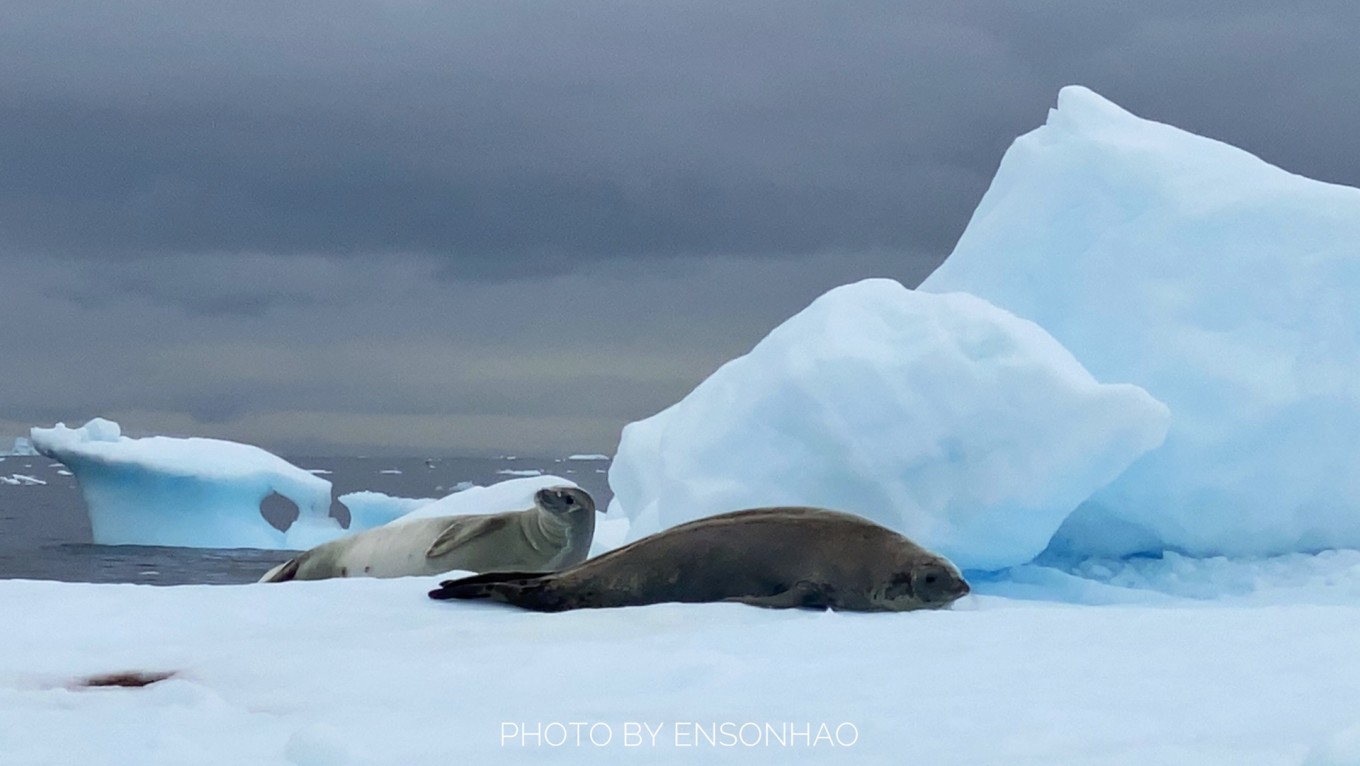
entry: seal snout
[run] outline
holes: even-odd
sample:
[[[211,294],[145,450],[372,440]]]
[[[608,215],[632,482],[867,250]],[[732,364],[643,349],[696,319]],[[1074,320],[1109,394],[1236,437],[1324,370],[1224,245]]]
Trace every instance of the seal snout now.
[[[948,605],[970,593],[971,588],[958,571],[946,563],[937,561],[927,565],[913,574],[911,585],[911,590],[920,602],[930,608],[937,608]]]
[[[970,594],[972,588],[961,575],[955,574],[948,579],[948,587],[945,593],[945,599],[949,604]]]

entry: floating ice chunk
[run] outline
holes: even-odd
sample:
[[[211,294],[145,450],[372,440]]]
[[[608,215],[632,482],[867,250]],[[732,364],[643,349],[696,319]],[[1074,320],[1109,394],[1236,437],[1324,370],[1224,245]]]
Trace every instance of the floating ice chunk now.
[[[1167,409],[1139,388],[1126,384],[1102,385],[1041,328],[970,295],[915,293],[890,280],[874,279],[834,289],[771,332],[747,355],[727,363],[675,406],[626,427],[608,477],[616,498],[611,508],[631,518],[630,539],[695,518],[734,509],[770,505],[816,505],[854,512],[893,527],[967,568],[995,569],[1032,560],[1075,506],[1164,438]]]
[[[570,455],[565,459],[576,461],[606,461],[610,459],[608,455],[592,453],[590,454],[574,454]]]
[[[291,550],[306,550],[355,531],[352,527],[348,530],[342,527],[337,519],[330,517],[300,517],[284,531],[284,541],[281,547]]]
[[[413,498],[397,497],[374,491],[360,491],[341,495],[336,499],[348,509],[351,516],[350,531],[357,531],[370,529],[390,522],[424,505],[435,502],[434,498]]]
[[[527,477],[536,476],[543,474],[543,470],[531,469],[502,469],[495,472],[500,475]]]
[[[297,505],[299,532],[314,540],[321,529],[329,529],[334,537],[343,531],[329,516],[331,484],[262,449],[234,442],[202,438],[176,438],[160,436],[137,439],[122,437],[117,423],[99,418],[76,430],[62,425],[31,430],[32,444],[43,454],[66,465],[75,475],[84,493],[95,543],[206,547],[289,548],[285,534],[269,524],[261,514],[261,503],[274,492]]]
[[[951,256],[919,288],[931,292],[969,291],[1044,327],[1099,379],[1134,382],[1171,407],[1172,419],[1165,445],[1140,459],[1066,526],[1054,543],[1068,551],[1114,555],[1167,548],[1196,554],[1259,555],[1360,545],[1360,317],[1360,190],[1295,176],[1229,145],[1136,117],[1084,88],[1067,87],[1043,126],[1015,140]]]
[[[12,449],[7,453],[0,453],[0,455],[23,456],[33,456],[38,454],[33,448],[29,439],[24,437],[15,437]]]

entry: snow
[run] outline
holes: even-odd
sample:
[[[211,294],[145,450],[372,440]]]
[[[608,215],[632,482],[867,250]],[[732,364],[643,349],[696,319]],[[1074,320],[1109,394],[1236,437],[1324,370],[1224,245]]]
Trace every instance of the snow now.
[[[589,554],[592,557],[622,546],[627,542],[630,528],[630,523],[628,518],[619,514],[611,515],[607,513],[597,518],[595,529]]]
[[[1304,761],[1302,766],[1360,766],[1360,722],[1328,737],[1325,741],[1314,747]]]
[[[329,517],[331,484],[258,447],[215,439],[155,436],[137,439],[122,436],[118,423],[98,418],[75,430],[59,423],[53,428],[33,428],[31,434],[33,445],[43,454],[66,465],[76,476],[85,497],[95,544],[126,544],[210,547],[294,548],[311,546],[316,540],[341,534],[339,523]],[[300,515],[287,534],[272,527],[260,513],[261,503],[274,492],[295,503]]]
[[[1082,87],[1064,88],[1045,125],[1015,140],[951,256],[919,289],[936,292],[968,291],[1040,324],[1099,379],[1134,382],[1168,405],[1172,414],[1167,441],[1094,496],[1054,543],[1070,555],[1115,555],[1168,548],[1198,555],[1254,556],[1360,545],[1360,394],[1360,190],[1294,176],[1234,147],[1134,116]]]
[[[788,504],[825,506],[854,512],[896,529],[966,569],[996,569],[1033,560],[1073,508],[1164,438],[1167,409],[1135,385],[1098,383],[1068,352],[1036,325],[966,294],[938,295],[911,291],[888,279],[872,279],[831,290],[771,332],[747,355],[727,363],[678,403],[656,415],[627,426],[609,473],[614,512],[632,519],[631,540],[680,522],[738,508]]]
[[[1348,639],[1360,618],[1358,604],[1315,603],[1310,590],[1296,590],[1290,603],[1240,603],[1224,608],[1168,597],[1165,602],[1076,607],[974,595],[950,611],[871,615],[766,610],[731,604],[674,605],[542,615],[491,605],[431,602],[423,594],[439,578],[351,579],[274,585],[165,587],[0,581],[0,613],[25,615],[0,632],[0,736],[7,762],[36,766],[341,765],[420,766],[450,763],[690,763],[1171,764],[1292,765],[1354,763],[1356,711],[1360,709],[1360,656]],[[854,745],[712,747],[684,734],[723,722],[855,727]],[[522,732],[572,722],[609,727],[611,743],[549,746]],[[140,689],[76,690],[79,677],[126,670],[177,672],[174,678]],[[659,736],[631,748],[622,739],[628,724],[648,724]]]

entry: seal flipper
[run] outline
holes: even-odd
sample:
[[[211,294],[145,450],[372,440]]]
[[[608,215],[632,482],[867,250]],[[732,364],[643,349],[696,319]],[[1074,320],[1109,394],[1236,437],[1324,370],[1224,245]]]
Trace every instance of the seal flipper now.
[[[263,583],[282,582],[290,581],[295,579],[300,567],[301,560],[301,556],[297,556],[282,564],[277,566],[266,573],[259,582]]]
[[[436,558],[472,541],[503,528],[509,524],[509,520],[501,516],[488,516],[486,517],[460,517],[453,519],[440,535],[431,543],[424,555],[428,558]]]
[[[468,600],[489,599],[535,611],[554,612],[570,608],[561,597],[550,592],[547,587],[551,573],[521,572],[503,572],[499,573],[487,573],[441,582],[440,587],[429,592],[429,597],[438,600],[451,599]]]
[[[757,596],[753,595],[732,597],[724,600],[770,608],[807,608],[823,610],[833,607],[832,588],[828,585],[804,580],[800,580],[790,587],[774,594]]]

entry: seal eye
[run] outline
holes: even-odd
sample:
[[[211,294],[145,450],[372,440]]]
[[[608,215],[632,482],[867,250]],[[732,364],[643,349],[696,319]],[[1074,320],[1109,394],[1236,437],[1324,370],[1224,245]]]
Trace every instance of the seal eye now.
[[[951,585],[953,579],[950,574],[937,566],[931,566],[919,572],[913,583],[913,591],[915,596],[922,601],[929,604],[946,603],[953,600],[954,596]]]

